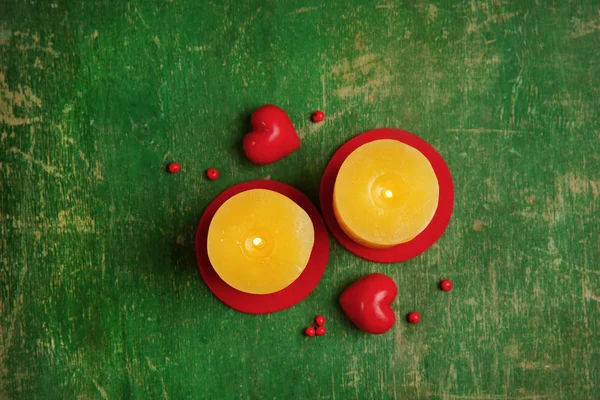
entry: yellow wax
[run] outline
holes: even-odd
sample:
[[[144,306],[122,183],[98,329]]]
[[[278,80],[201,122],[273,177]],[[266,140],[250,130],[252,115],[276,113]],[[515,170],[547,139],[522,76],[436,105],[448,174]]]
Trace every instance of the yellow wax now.
[[[382,139],[365,144],[353,151],[342,164],[335,182],[333,199],[336,218],[344,232],[355,241],[365,246],[375,248],[385,248],[409,241],[425,229],[432,219],[437,208],[439,196],[439,187],[436,175],[428,159],[418,150],[404,143],[394,140]]]
[[[314,227],[308,214],[299,206],[287,197],[274,191],[262,189],[254,189],[239,193],[226,201],[216,212],[209,227],[207,243],[208,256],[213,267],[219,276],[230,286],[243,292],[255,294],[269,294],[284,289],[298,278],[308,263],[314,242]]]

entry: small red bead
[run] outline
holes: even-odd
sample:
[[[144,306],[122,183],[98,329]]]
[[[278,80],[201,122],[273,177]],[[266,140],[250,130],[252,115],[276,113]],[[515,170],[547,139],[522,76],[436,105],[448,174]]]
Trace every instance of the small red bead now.
[[[315,331],[317,336],[321,336],[325,335],[326,331],[326,329],[322,326],[318,326]]]
[[[217,169],[213,168],[209,168],[206,172],[207,179],[214,180],[218,179],[219,175],[219,171]]]
[[[175,162],[173,162],[168,165],[168,170],[169,172],[174,174],[179,172],[181,169],[181,165]]]
[[[315,329],[312,327],[307,327],[304,332],[306,336],[310,337],[314,337],[316,332],[315,333]]]
[[[320,315],[315,318],[315,323],[320,326],[323,326],[325,323],[325,317]]]
[[[318,123],[318,122],[322,122],[324,120],[325,116],[324,112],[319,110],[319,111],[314,112],[311,117],[313,122]]]
[[[453,284],[450,280],[442,280],[440,283],[440,289],[444,291],[450,291],[452,290]]]
[[[410,312],[407,317],[408,322],[412,324],[416,324],[419,323],[420,319],[420,314],[416,312]]]

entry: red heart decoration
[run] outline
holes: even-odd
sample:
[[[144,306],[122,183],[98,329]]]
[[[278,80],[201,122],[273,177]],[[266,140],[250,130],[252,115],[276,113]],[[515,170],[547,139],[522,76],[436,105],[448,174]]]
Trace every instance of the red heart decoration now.
[[[339,300],[342,307],[347,316],[363,331],[374,334],[381,334],[386,332],[392,328],[395,322],[396,318],[391,305],[397,294],[397,286],[391,278],[383,274],[377,273],[365,276],[356,282],[343,292]]]
[[[251,118],[251,125],[254,130],[246,135],[243,142],[244,151],[247,157],[253,162],[257,164],[270,164],[292,153],[300,147],[300,140],[296,131],[289,117],[285,111],[274,105],[264,105],[255,111]]]

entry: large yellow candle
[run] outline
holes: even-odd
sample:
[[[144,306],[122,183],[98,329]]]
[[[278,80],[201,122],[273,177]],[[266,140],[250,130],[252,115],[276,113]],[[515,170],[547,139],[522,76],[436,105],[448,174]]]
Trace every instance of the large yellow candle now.
[[[418,150],[397,140],[382,139],[365,144],[353,151],[346,159],[340,168],[335,182],[333,198],[336,219],[346,234],[355,241],[365,246],[375,248],[385,248],[409,241],[425,229],[432,219],[437,208],[439,196],[439,185],[434,171],[428,159]]]
[[[243,292],[255,294],[267,294],[276,292],[285,288],[295,281],[303,271],[307,264],[314,244],[314,227],[308,214],[299,206],[287,197],[274,191],[262,189],[253,189],[236,194],[225,202],[216,212],[209,226],[207,245],[208,256],[215,271],[228,285]]]

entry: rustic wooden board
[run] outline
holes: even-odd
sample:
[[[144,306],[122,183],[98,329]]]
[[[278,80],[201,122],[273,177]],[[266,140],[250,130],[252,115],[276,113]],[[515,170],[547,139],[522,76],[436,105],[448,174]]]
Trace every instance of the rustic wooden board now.
[[[600,2],[596,0],[546,1],[231,1],[7,0],[0,5],[0,399],[222,398],[227,399],[600,399],[600,100]],[[193,249],[194,229],[203,209],[216,194],[236,182],[267,177],[295,185],[316,201],[320,175],[333,151],[348,138],[374,127],[401,127],[428,139],[447,160],[456,182],[455,214],[444,237],[425,254],[398,265],[380,265],[359,260],[334,243],[330,263],[319,286],[304,302],[284,312],[262,316],[242,315],[222,305],[199,280]],[[400,321],[392,332],[375,338],[357,331],[336,306],[339,293],[356,278],[371,271],[388,273],[401,289],[395,307],[399,316],[418,309],[423,322],[415,327]],[[302,149],[282,161],[267,167],[252,166],[238,150],[252,110],[267,102],[285,107],[302,136]],[[327,336],[306,340],[300,332],[318,312],[328,317]],[[218,167],[223,178],[212,183],[202,176],[206,167]],[[440,278],[453,279],[456,289],[448,294],[436,290]],[[328,114],[324,124],[311,124],[308,115],[319,108]],[[166,162],[180,161],[184,171],[176,176],[165,173]]]

